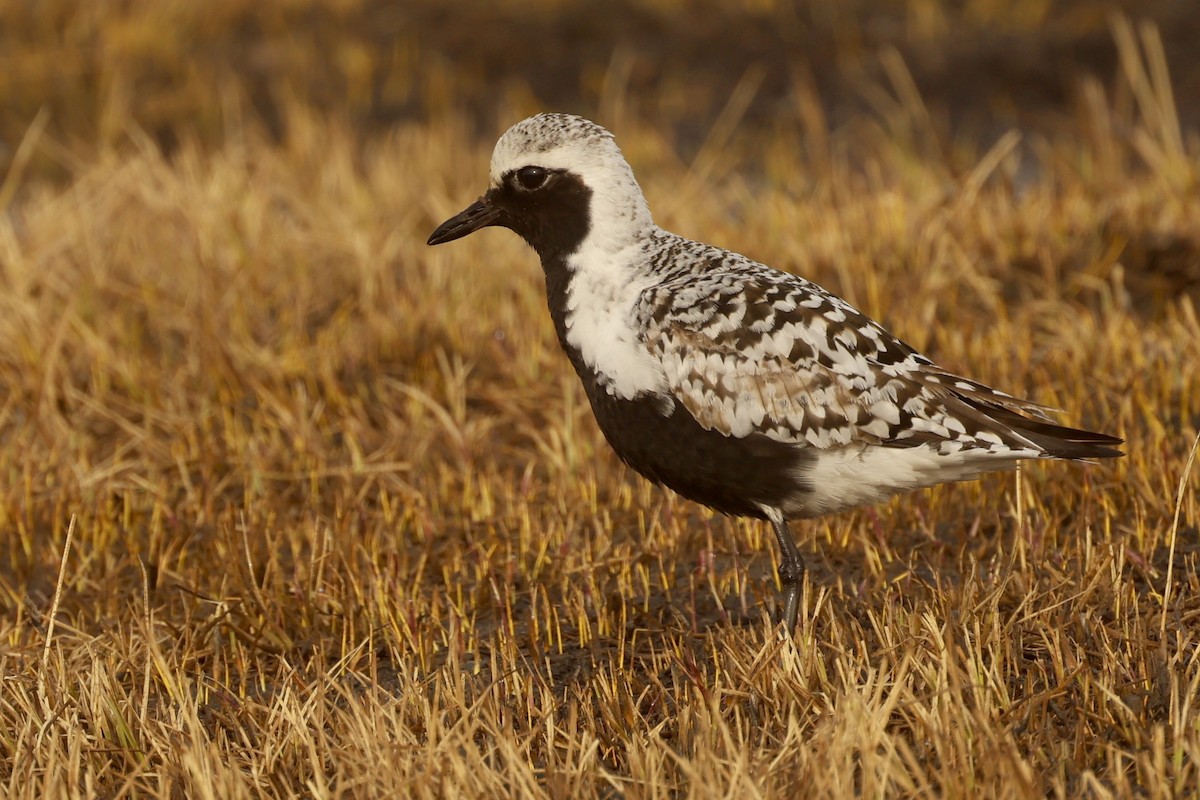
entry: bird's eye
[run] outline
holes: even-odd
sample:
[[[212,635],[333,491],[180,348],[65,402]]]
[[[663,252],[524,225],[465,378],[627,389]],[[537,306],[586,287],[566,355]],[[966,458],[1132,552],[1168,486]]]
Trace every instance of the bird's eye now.
[[[518,171],[516,177],[520,186],[526,190],[531,191],[538,189],[544,184],[548,176],[547,170],[543,168],[535,166],[527,166]]]

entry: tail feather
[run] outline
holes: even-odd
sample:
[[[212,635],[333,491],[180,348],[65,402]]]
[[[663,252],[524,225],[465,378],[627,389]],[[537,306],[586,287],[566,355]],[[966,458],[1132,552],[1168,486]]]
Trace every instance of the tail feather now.
[[[1045,454],[1056,458],[1076,460],[1120,457],[1125,454],[1116,447],[1124,443],[1123,439],[1096,432],[1062,426],[1054,423],[1028,417],[1007,409],[992,406],[978,408],[987,416],[1033,443],[1043,450]]]
[[[954,405],[959,403],[958,412],[973,419],[985,430],[991,430],[1002,437],[1006,434],[1014,435],[1038,448],[1047,456],[1063,459],[1078,460],[1121,457],[1125,454],[1116,447],[1124,443],[1123,439],[1095,432],[1058,425],[1049,416],[1058,409],[1002,393],[985,385],[947,372],[930,364],[922,370],[923,375],[935,377],[936,383],[927,384],[927,389]]]

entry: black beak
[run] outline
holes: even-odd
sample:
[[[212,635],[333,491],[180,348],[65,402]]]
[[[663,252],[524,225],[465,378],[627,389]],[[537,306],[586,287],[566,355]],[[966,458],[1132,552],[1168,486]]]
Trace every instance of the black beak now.
[[[497,224],[500,214],[500,210],[491,204],[486,196],[480,198],[466,209],[442,223],[430,236],[427,241],[427,245],[436,245],[452,241],[468,235],[482,228]]]

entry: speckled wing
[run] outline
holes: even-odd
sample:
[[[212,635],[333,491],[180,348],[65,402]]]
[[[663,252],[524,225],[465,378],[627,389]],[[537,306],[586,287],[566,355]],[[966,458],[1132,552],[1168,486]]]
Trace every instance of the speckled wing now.
[[[646,344],[661,363],[670,392],[705,428],[740,438],[754,433],[823,450],[861,443],[902,447],[929,445],[946,454],[968,450],[1037,455],[1043,448],[992,416],[992,412],[1025,421],[1021,411],[1045,419],[1042,407],[995,391],[983,385],[946,373],[842,300],[806,280],[747,261],[722,270],[723,264],[649,288],[641,296],[638,310]]]

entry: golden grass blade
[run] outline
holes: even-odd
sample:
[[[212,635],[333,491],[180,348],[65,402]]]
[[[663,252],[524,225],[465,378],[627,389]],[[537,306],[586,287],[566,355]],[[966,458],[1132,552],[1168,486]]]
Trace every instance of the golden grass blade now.
[[[1170,530],[1166,579],[1163,595],[1160,623],[1160,633],[1165,634],[1166,628],[1169,604],[1173,581],[1176,556],[1177,540],[1181,513],[1192,470],[1200,443],[1200,432],[1194,439],[1180,477],[1176,494],[1176,501]]]

